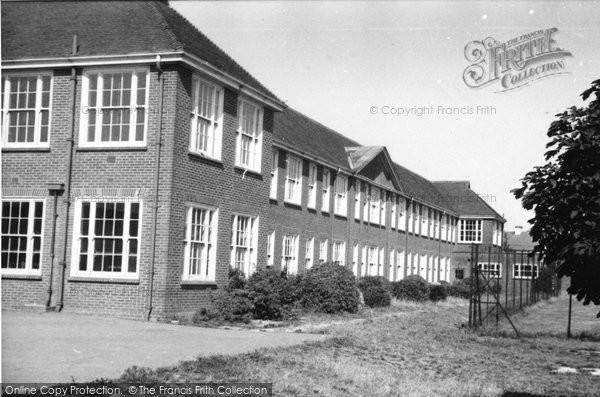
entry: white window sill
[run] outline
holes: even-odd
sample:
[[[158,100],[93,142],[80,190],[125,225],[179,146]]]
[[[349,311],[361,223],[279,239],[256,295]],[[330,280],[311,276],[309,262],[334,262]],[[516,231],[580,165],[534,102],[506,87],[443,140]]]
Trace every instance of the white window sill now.
[[[263,177],[260,170],[258,170],[235,164],[234,169],[238,169],[237,170],[242,172],[242,174],[249,173]]]
[[[16,151],[14,152],[31,151],[50,151],[50,146],[48,145],[8,145],[4,144],[3,146],[2,144],[2,151],[5,152]]]
[[[134,145],[124,145],[122,146],[78,146],[76,149],[77,152],[94,151],[147,151],[147,145],[140,146]]]
[[[284,203],[287,204],[299,207],[301,207],[301,203],[296,201],[292,201],[290,200],[284,199]]]
[[[222,160],[220,158],[212,156],[206,153],[189,150],[188,153],[190,155],[198,158],[207,160],[213,162],[222,164]]]
[[[3,279],[27,280],[42,280],[42,276],[41,273],[24,272],[20,273],[5,273],[3,270],[1,277]]]
[[[130,284],[139,284],[139,278],[136,276],[135,278],[115,277],[91,276],[74,275],[69,277],[67,281],[72,282],[79,282],[102,283]]]
[[[217,285],[216,281],[202,280],[186,279],[182,279],[181,281],[181,285],[184,286],[217,286]]]

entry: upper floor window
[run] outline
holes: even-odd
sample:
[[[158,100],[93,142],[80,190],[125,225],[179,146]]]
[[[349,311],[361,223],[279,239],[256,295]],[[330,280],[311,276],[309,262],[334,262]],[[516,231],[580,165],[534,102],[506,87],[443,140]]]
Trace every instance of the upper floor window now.
[[[370,192],[369,200],[370,204],[369,221],[373,223],[380,224],[381,208],[380,197],[380,193],[379,189],[375,187],[371,187]]]
[[[334,209],[334,213],[338,215],[345,216],[347,215],[347,203],[348,183],[348,179],[345,175],[337,174],[335,181],[335,188]]]
[[[313,163],[309,163],[308,176],[308,188],[307,207],[314,209],[316,206],[317,184],[317,165]]]
[[[302,159],[288,154],[287,157],[286,180],[285,187],[285,201],[296,204],[301,204],[301,200],[302,186],[301,182],[302,178]]]
[[[406,203],[405,201],[401,196],[398,200],[398,218],[399,216],[398,225],[398,229],[403,230],[405,230],[406,226]]]
[[[101,201],[95,200],[80,200],[76,201],[73,240],[73,263],[71,267],[73,276],[123,278],[137,278],[139,273],[139,259],[142,211],[141,202],[111,200]]]
[[[240,99],[238,104],[239,124],[237,133],[236,152],[236,165],[258,172],[261,170],[261,162],[262,144],[263,112],[261,107],[244,99]]]
[[[393,228],[397,228],[397,205],[396,196],[393,194],[390,195],[391,207],[390,212],[391,222],[390,220],[391,225],[389,225]]]
[[[362,219],[364,223],[365,222],[369,221],[369,217],[370,199],[369,194],[368,196],[369,186],[365,183],[361,183],[360,193],[363,203]]]
[[[272,153],[272,166],[271,170],[270,193],[270,198],[276,200],[277,198],[278,176],[278,167],[279,151],[273,148]]]
[[[385,225],[386,223],[386,217],[387,197],[387,192],[381,189],[380,194],[380,217],[379,215],[381,225]]]
[[[223,93],[221,88],[203,80],[194,75],[192,79],[191,112],[191,116],[190,151],[198,153],[220,160],[221,158]]]
[[[482,243],[482,220],[462,219],[461,218],[459,226],[459,243]]]
[[[355,186],[354,191],[355,200],[354,207],[354,217],[356,220],[360,220],[360,215],[361,207],[360,209],[361,201],[361,182],[357,180],[355,180],[354,185]]]
[[[49,147],[49,139],[52,75],[44,73],[45,74],[3,75],[2,80],[1,98],[0,102],[2,109],[2,126],[3,146],[8,147]]]
[[[324,168],[322,178],[322,205],[321,210],[324,212],[329,212],[330,206],[330,194],[331,174],[330,170]]]
[[[239,215],[234,215],[232,221],[231,256],[231,266],[236,269],[243,271],[246,276],[251,275],[256,268],[256,254],[258,227],[258,218],[249,216]]]
[[[146,137],[148,90],[149,75],[148,69],[144,69],[113,71],[107,70],[85,71],[83,77],[82,100],[82,114],[79,145],[84,146],[144,146],[146,142]]]
[[[43,229],[44,202],[37,200],[8,200],[2,202],[1,251],[1,268],[3,274],[30,274],[37,275],[41,274],[41,252]]]
[[[184,267],[183,280],[189,280],[214,281],[216,272],[216,245],[217,223],[217,209],[189,206],[187,212],[184,260]]]

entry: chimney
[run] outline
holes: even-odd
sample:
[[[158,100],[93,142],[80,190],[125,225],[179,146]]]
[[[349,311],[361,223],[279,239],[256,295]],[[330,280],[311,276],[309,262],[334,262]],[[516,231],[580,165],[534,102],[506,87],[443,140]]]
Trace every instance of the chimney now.
[[[517,236],[521,235],[523,231],[523,227],[521,226],[515,226],[515,235]]]

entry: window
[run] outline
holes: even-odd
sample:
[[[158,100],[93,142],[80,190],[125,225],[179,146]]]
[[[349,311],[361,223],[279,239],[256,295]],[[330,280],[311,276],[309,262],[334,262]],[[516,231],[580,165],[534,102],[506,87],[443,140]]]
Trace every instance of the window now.
[[[391,281],[395,281],[395,277],[394,274],[396,266],[397,257],[396,256],[396,251],[393,249],[390,250],[390,255],[388,265],[388,280]]]
[[[412,201],[408,209],[409,210],[408,217],[409,217],[408,222],[408,232],[411,233],[413,232],[414,228],[414,211],[415,205]]]
[[[361,197],[363,201],[363,207],[362,218],[363,222],[367,222],[369,220],[369,216],[370,200],[368,193],[369,187],[367,184],[363,183],[361,185]]]
[[[440,214],[436,211],[434,211],[434,233],[433,238],[438,239],[440,239]]]
[[[277,200],[278,177],[278,164],[279,154],[278,150],[274,149],[272,151],[272,161],[271,174],[270,189],[270,193],[269,197],[272,199]]]
[[[406,228],[406,203],[404,199],[400,197],[398,199],[398,217],[399,215],[398,228],[400,230],[405,230]]]
[[[327,239],[320,241],[319,252],[319,259],[320,263],[323,263],[327,261],[327,257],[328,241]]]
[[[455,279],[461,280],[464,279],[464,269],[455,269]]]
[[[3,143],[5,147],[49,147],[49,136],[52,78],[51,74],[38,74],[10,75],[2,76],[1,100],[0,104],[2,108],[2,127]]]
[[[368,247],[367,250],[368,275],[377,275],[378,271],[378,263],[379,265],[378,257],[379,251],[377,247]]]
[[[239,123],[237,132],[236,149],[236,165],[245,168],[258,172],[260,172],[261,168],[262,139],[263,117],[262,108],[246,100],[239,100],[238,105],[238,119]]]
[[[385,249],[383,248],[379,248],[378,263],[378,270],[377,275],[380,276],[384,276],[384,269],[385,253]]]
[[[421,226],[420,233],[423,237],[428,235],[428,208],[422,205],[420,206],[421,214]]]
[[[381,225],[385,225],[386,223],[386,210],[387,196],[387,192],[386,192],[382,190],[380,192],[380,217],[379,215]]]
[[[457,225],[458,220],[456,218],[452,218],[452,222],[451,237],[453,243],[456,243],[457,241],[457,235],[456,231]]]
[[[346,257],[345,248],[345,242],[335,242],[333,243],[332,262],[334,263],[341,266],[345,266],[345,255]]]
[[[428,259],[428,254],[423,254],[420,256],[419,267],[419,275],[422,277],[427,280]]]
[[[287,157],[286,178],[285,185],[285,201],[291,203],[301,205],[301,195],[302,191],[301,187],[302,169],[302,159],[288,154]]]
[[[414,232],[415,234],[419,234],[421,229],[420,228],[420,219],[419,215],[420,215],[421,208],[420,204],[413,203],[413,207],[414,211],[413,210],[414,226]]]
[[[396,262],[395,264],[396,268],[396,272],[395,281],[404,279],[405,259],[404,251],[400,250],[396,252]]]
[[[216,270],[216,243],[217,221],[217,210],[214,209],[190,206],[187,212],[186,232],[185,243],[183,279],[188,280],[214,281]]]
[[[149,75],[148,70],[146,68],[135,70],[113,71],[86,71],[83,76],[82,103],[82,115],[79,146],[144,146],[146,142],[147,108],[148,87]]]
[[[361,207],[360,209],[361,201],[361,182],[355,179],[354,184],[354,199],[355,197],[354,206],[354,217],[356,220],[360,220],[360,215]]]
[[[347,215],[347,201],[348,183],[348,179],[345,175],[338,174],[335,180],[334,213],[338,215],[345,216]]]
[[[307,207],[309,208],[316,209],[317,182],[317,165],[313,163],[309,163],[308,178],[308,186]]]
[[[72,271],[72,276],[124,278],[138,278],[139,265],[139,255],[142,206],[142,202],[120,201],[77,200],[75,207],[74,248]]]
[[[267,266],[271,268],[274,264],[274,254],[275,246],[274,248],[275,238],[275,230],[268,235],[267,248]]]
[[[355,276],[359,276],[360,274],[360,265],[359,260],[360,262],[359,255],[359,246],[358,244],[354,244],[353,248],[352,257],[353,265],[352,269]]]
[[[479,263],[478,268],[485,277],[489,279],[490,278],[498,278],[502,277],[501,270],[502,267],[500,263]]]
[[[281,265],[283,269],[286,269],[288,274],[298,274],[298,236],[285,235],[283,236],[282,253],[282,261]]]
[[[447,215],[443,215],[442,213],[440,222],[441,224],[441,230],[440,239],[443,241],[447,241],[447,227],[446,229],[447,221]]]
[[[323,169],[322,182],[322,208],[321,208],[323,212],[329,212],[330,204],[330,178],[331,174],[328,169]]]
[[[464,243],[482,243],[482,233],[481,229],[482,225],[482,221],[480,220],[460,219],[459,242]]]
[[[1,247],[1,268],[3,274],[30,274],[37,275],[41,274],[41,252],[43,228],[44,202],[35,200],[19,201],[2,201]]]
[[[434,209],[428,208],[427,212],[428,214],[428,237],[432,238],[435,237],[434,230],[435,232],[435,215],[436,213]]]
[[[498,246],[502,246],[503,238],[503,224],[499,222],[498,221],[497,227],[498,225],[498,240],[497,244]]]
[[[370,205],[369,222],[379,224],[380,222],[380,217],[381,213],[380,206],[381,208],[380,201],[380,193],[379,189],[375,187],[371,187],[370,192],[369,201]]]
[[[314,238],[308,238],[310,239],[306,239],[305,256],[305,270],[307,270],[311,268],[313,263],[314,253]]]
[[[433,263],[432,266],[433,270],[433,274],[432,281],[437,283],[438,282],[440,281],[440,265],[439,258],[436,254],[432,259],[433,259]]]
[[[251,275],[256,269],[256,251],[257,241],[258,219],[254,217],[239,215],[234,215],[232,221],[231,256],[231,266],[236,269],[243,271],[246,276]]]
[[[191,116],[190,151],[202,154],[220,160],[221,156],[222,128],[222,120],[223,96],[222,89],[201,79],[194,75],[192,79],[191,106]]]
[[[538,266],[536,265],[519,263],[515,263],[513,266],[513,278],[518,279],[531,279],[533,274],[533,277],[537,279],[539,274],[538,273]],[[533,273],[532,271],[533,268]]]
[[[396,229],[397,225],[397,207],[396,196],[393,194],[391,194],[391,227]]]

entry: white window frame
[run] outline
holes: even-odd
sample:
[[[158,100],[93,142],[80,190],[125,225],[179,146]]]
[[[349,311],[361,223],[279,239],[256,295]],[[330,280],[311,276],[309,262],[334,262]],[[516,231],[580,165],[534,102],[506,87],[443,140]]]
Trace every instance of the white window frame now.
[[[320,263],[324,263],[327,262],[328,241],[328,240],[329,239],[325,239],[320,241],[319,246],[319,259]]]
[[[387,225],[386,224],[386,220],[387,198],[387,192],[381,188],[380,193],[380,209],[379,224],[383,226]]]
[[[346,262],[346,246],[344,241],[335,241],[333,242],[332,253],[332,261],[333,263],[341,266],[345,266]]]
[[[502,263],[493,262],[487,263],[489,262],[480,262],[482,263],[478,263],[478,269],[479,269],[485,272],[484,274],[487,279],[492,278],[502,278]]]
[[[378,274],[379,256],[379,251],[378,247],[372,246],[368,246],[366,252],[367,252],[366,256],[367,262],[367,275],[375,276]]]
[[[312,209],[316,209],[317,185],[317,178],[318,168],[315,163],[310,162],[308,167],[307,194],[307,207]]]
[[[482,219],[459,219],[459,243],[482,243]],[[467,223],[471,223],[469,222],[474,222],[474,228],[466,228]],[[473,239],[466,238],[468,233],[474,233],[475,235]]]
[[[267,266],[270,267],[274,266],[274,262],[275,242],[275,230],[268,235],[267,246]]]
[[[360,220],[361,212],[361,182],[355,178],[354,191],[355,198],[354,203],[354,216],[355,220]]]
[[[429,226],[428,220],[428,216],[429,208],[423,205],[421,205],[421,232],[420,234],[425,237],[427,237],[429,232],[428,226]]]
[[[236,166],[241,168],[250,170],[259,173],[261,172],[262,152],[263,128],[263,107],[256,103],[245,98],[238,99],[238,126],[236,134]],[[244,123],[244,112],[246,107],[252,107],[254,110],[252,115],[256,130],[251,132],[245,131],[243,127]],[[248,148],[248,161],[244,161],[242,150],[243,139],[250,139],[250,144]]]
[[[331,185],[331,172],[329,169],[323,168],[322,177],[322,200],[321,211],[328,213],[330,212],[330,207]]]
[[[25,262],[25,267],[20,269],[18,268],[2,268],[0,272],[4,275],[31,275],[35,276],[40,275],[43,263],[44,245],[44,238],[46,207],[46,200],[42,198],[24,198],[9,197],[2,199],[2,204],[7,203],[12,203],[16,202],[29,204],[29,211],[27,215],[27,230],[23,233],[10,233],[10,229],[1,233],[2,239],[10,236],[18,237],[26,239]],[[35,218],[35,207],[36,203],[42,203],[42,209],[40,233],[35,233],[34,226]],[[34,251],[34,238],[40,238],[40,243],[38,269],[33,269],[32,266]],[[4,260],[1,265],[5,265]]]
[[[284,234],[282,240],[281,268],[287,268],[287,274],[298,274],[298,255],[299,235],[292,235]]]
[[[406,200],[402,197],[398,197],[398,229],[402,231],[406,231]]]
[[[285,190],[284,202],[299,205],[301,205],[302,189],[302,172],[303,160],[299,157],[287,153],[286,163]]]
[[[2,117],[2,146],[8,148],[24,148],[37,147],[42,148],[49,147],[51,130],[53,85],[54,79],[51,71],[45,71],[43,72],[34,72],[2,73],[3,93],[3,100],[0,104]],[[9,135],[10,113],[17,111],[34,111],[34,130],[32,142],[8,142]],[[17,108],[10,108],[10,91],[14,80],[20,78],[28,78],[30,77],[36,77],[36,86],[34,107],[19,108],[17,103]],[[42,103],[43,91],[43,77],[49,77],[48,107],[44,107]],[[42,114],[46,110],[48,114],[46,141],[41,142]]]
[[[390,249],[389,252],[388,273],[388,278],[389,282],[396,281],[396,275],[395,275],[397,260],[397,254],[395,249]]]
[[[536,280],[539,276],[539,268],[538,264],[534,263],[513,263],[513,279],[522,279],[527,280],[532,279],[532,276],[534,276]],[[530,274],[529,276],[523,275],[524,270],[522,268],[526,266],[530,266],[532,270],[529,270]]]
[[[398,281],[403,279],[404,277],[405,261],[405,254],[403,250],[397,250],[396,255],[396,270],[395,281]]]
[[[355,276],[359,277],[360,265],[359,244],[355,243],[353,247],[353,251],[352,255],[353,265],[352,269]]]
[[[273,147],[272,154],[272,166],[271,170],[270,191],[270,198],[272,199],[277,200],[278,184],[278,173],[279,169],[278,165],[279,159],[279,151]]]
[[[188,203],[187,207],[184,256],[184,262],[182,280],[197,281],[216,281],[216,260],[217,242],[216,238],[218,230],[218,208]],[[208,237],[204,240],[192,240],[192,226],[194,223],[194,211],[203,211],[208,218],[208,225],[202,225],[208,227]],[[204,259],[205,263],[199,263],[200,272],[196,274],[192,274],[191,258],[192,244],[203,244],[208,251]]]
[[[315,241],[314,237],[311,237],[306,239],[305,244],[305,270],[312,268],[314,260],[314,245]]]
[[[334,213],[337,215],[347,217],[348,187],[348,180],[347,176],[341,174],[337,174],[334,184]]]
[[[397,207],[398,209],[397,199],[396,195],[392,193],[390,199],[391,203],[390,212],[390,218],[391,216],[390,224],[391,228],[396,229],[398,220],[397,219]]]
[[[363,202],[362,221],[364,222],[368,222],[369,220],[370,198],[369,195],[370,186],[363,182],[361,185],[361,195]]]
[[[143,200],[135,198],[103,198],[94,197],[90,198],[77,198],[75,204],[73,234],[71,273],[72,277],[102,278],[113,279],[138,279],[140,271],[140,261],[142,245],[143,225],[143,217],[144,211]],[[96,209],[98,203],[108,204],[112,203],[116,204],[120,203],[124,203],[123,232],[122,238],[123,242],[123,248],[121,268],[120,272],[93,271],[94,259],[94,253],[95,239],[100,238],[107,239],[107,236],[96,236],[95,231]],[[131,204],[135,203],[139,204],[139,215],[137,229],[137,236],[130,236],[131,212]],[[81,225],[82,208],[84,203],[90,203],[89,223],[88,234],[82,236]],[[80,265],[81,243],[83,238],[88,238],[87,265],[87,270],[79,270]],[[130,257],[131,241],[137,239],[136,268],[136,272],[128,272],[128,266]]]
[[[380,189],[376,187],[372,186],[370,187],[369,204],[370,209],[369,214],[369,223],[380,224],[381,209],[381,205],[380,200],[381,196]]]
[[[148,124],[150,81],[150,69],[147,67],[137,67],[135,68],[105,68],[85,69],[83,73],[82,82],[82,92],[81,99],[82,109],[80,123],[79,147],[143,147],[147,145],[148,135]],[[104,75],[115,73],[132,73],[130,104],[129,107],[123,106],[123,109],[129,108],[130,112],[129,129],[129,141],[102,141],[102,117],[103,113],[102,109],[107,107],[106,104],[100,102],[103,98],[102,91]],[[96,105],[92,107],[89,104],[89,76],[96,73],[98,76],[96,91]],[[145,73],[145,96],[143,105],[137,105],[138,77],[138,73]],[[143,140],[139,141],[135,140],[136,134],[137,116],[139,109],[143,109],[144,113],[144,119]],[[89,142],[88,137],[89,117],[91,109],[97,109],[95,117],[95,123],[94,140]]]
[[[191,101],[191,118],[190,141],[190,152],[197,153],[217,160],[221,160],[222,145],[223,119],[223,104],[224,98],[223,88],[204,79],[195,74],[192,76]],[[201,88],[212,89],[212,97],[209,102],[212,108],[207,110],[210,115],[204,114],[200,110],[205,93],[201,91]],[[206,147],[202,148],[200,143],[198,127],[201,119],[208,124],[206,137]]]
[[[258,224],[259,220],[258,217],[246,214],[234,213],[232,216],[230,250],[230,266],[236,269],[242,270],[248,278],[256,269],[257,255]],[[246,238],[246,245],[238,244],[237,236],[239,223],[240,219],[245,219],[248,221],[247,226],[250,229],[246,232],[249,234]],[[242,252],[246,250],[247,254],[243,261],[241,268],[238,265],[237,257],[238,251]]]
[[[385,248],[381,247],[379,248],[378,257],[378,271],[377,275],[383,277],[385,273],[385,267],[384,269],[385,259]]]

